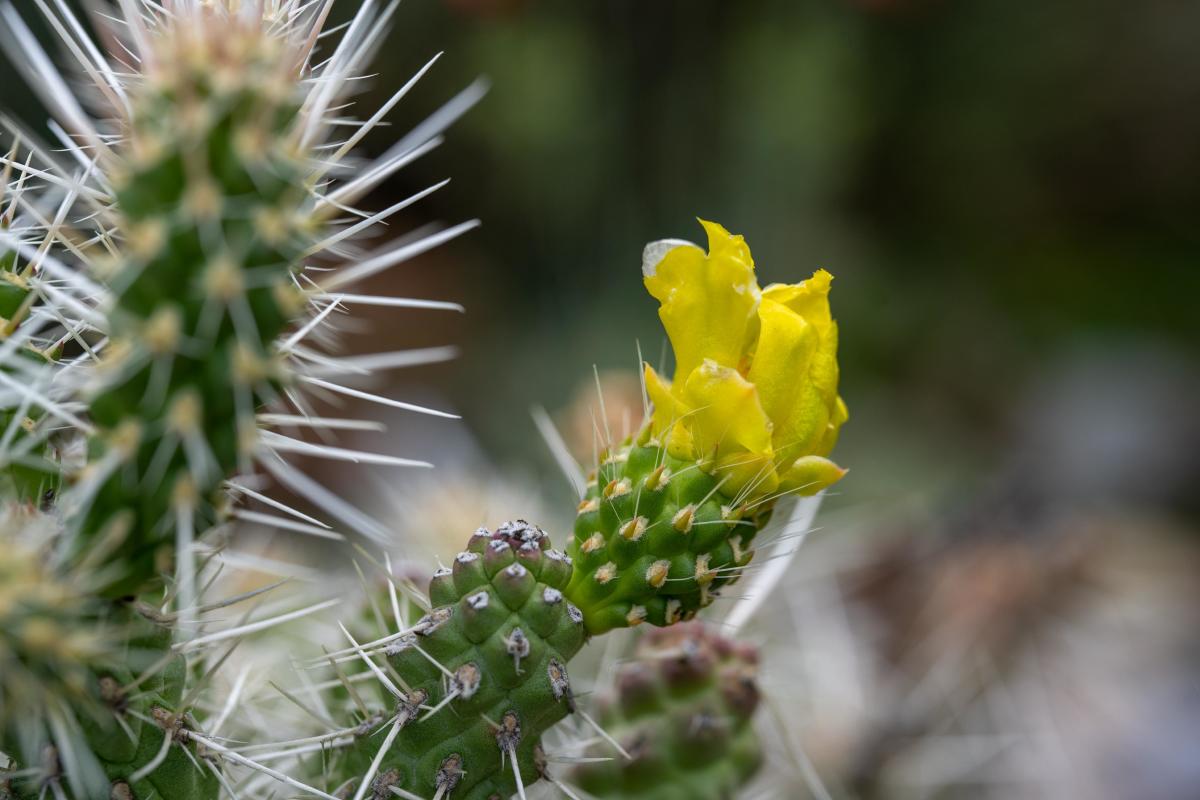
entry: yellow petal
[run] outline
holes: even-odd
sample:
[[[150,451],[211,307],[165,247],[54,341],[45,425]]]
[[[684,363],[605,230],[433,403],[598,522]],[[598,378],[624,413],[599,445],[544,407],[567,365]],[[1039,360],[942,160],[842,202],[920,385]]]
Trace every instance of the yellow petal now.
[[[721,455],[743,450],[757,456],[771,454],[771,422],[760,404],[756,388],[734,369],[706,360],[688,376],[685,391],[689,403],[694,409],[689,426],[697,448],[702,454],[717,453]]]
[[[645,383],[648,397],[653,405],[652,426],[655,434],[660,435],[667,430],[676,422],[686,417],[691,409],[673,394],[671,385],[664,380],[649,364],[644,364]]]
[[[724,456],[714,466],[713,472],[721,478],[721,492],[727,496],[740,496],[747,485],[752,486],[752,491],[745,493],[748,499],[758,498],[776,494],[780,484],[774,461],[769,455],[756,456],[743,452]]]
[[[841,479],[847,472],[829,459],[813,455],[798,458],[781,477],[780,488],[785,491],[794,491],[802,495],[814,495]]]
[[[818,455],[827,456],[833,449],[837,441],[841,426],[849,419],[848,410],[843,400],[838,396],[832,417],[827,424],[826,429],[818,444],[814,447],[814,452]]]
[[[702,222],[709,236],[709,250],[707,254],[693,245],[680,245],[667,251],[660,261],[648,271],[644,280],[648,290],[660,303],[659,314],[670,339],[675,357],[677,377],[689,375],[707,358],[727,367],[737,367],[742,358],[748,327],[753,319],[759,293],[750,252],[741,236],[734,236],[716,223]]]
[[[816,453],[826,456],[829,451],[820,449],[823,441],[829,439],[828,427],[833,420],[838,402],[838,324],[830,323],[817,339],[816,346],[809,357],[805,372],[793,376],[792,383],[791,409],[779,415],[775,428],[775,446],[780,458],[784,459]],[[816,325],[810,325],[810,329],[816,330]],[[829,450],[834,447],[830,439]],[[833,424],[841,426],[840,421]]]
[[[785,305],[803,317],[820,330],[829,326],[833,322],[828,299],[833,277],[829,272],[823,269],[817,269],[810,278],[798,284],[773,284],[763,289],[763,296]]]
[[[774,424],[777,436],[787,430],[799,390],[807,382],[811,361],[820,341],[816,329],[797,313],[784,305],[764,296],[758,308],[759,335],[748,378],[757,388],[762,406]]]
[[[697,452],[691,432],[683,421],[678,421],[671,425],[665,438],[667,451],[674,458],[685,460],[693,460],[699,458],[701,454]]]

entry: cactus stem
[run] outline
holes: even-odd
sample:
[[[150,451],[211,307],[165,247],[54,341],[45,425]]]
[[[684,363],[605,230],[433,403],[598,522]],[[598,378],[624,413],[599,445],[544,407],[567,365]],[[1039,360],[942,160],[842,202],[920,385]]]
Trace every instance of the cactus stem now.
[[[165,760],[171,746],[175,740],[175,731],[167,729],[164,736],[163,741],[156,755],[145,765],[130,776],[130,780],[135,783],[141,780],[156,770]]]

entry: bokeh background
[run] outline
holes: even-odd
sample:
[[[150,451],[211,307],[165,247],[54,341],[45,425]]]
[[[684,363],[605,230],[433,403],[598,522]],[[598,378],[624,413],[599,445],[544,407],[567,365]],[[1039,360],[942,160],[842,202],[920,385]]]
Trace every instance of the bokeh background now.
[[[544,406],[579,459],[589,458],[596,418],[618,429],[638,423],[637,350],[656,363],[665,342],[639,275],[641,247],[653,238],[700,238],[699,215],[747,236],[764,281],[798,281],[819,265],[835,273],[834,310],[840,324],[843,394],[852,412],[836,457],[852,472],[831,496],[798,558],[797,572],[753,634],[774,643],[763,670],[780,728],[774,773],[746,796],[1186,798],[1200,796],[1200,413],[1200,4],[1171,0],[1014,3],[1009,0],[407,0],[360,100],[373,109],[438,50],[448,53],[364,147],[375,154],[482,75],[490,93],[450,131],[445,144],[370,199],[378,209],[448,176],[454,181],[391,226],[395,230],[480,216],[482,229],[377,281],[382,292],[463,302],[466,315],[425,312],[376,317],[372,334],[345,334],[351,351],[457,344],[459,360],[390,375],[375,388],[461,413],[461,423],[394,414],[383,449],[436,462],[434,474],[323,475],[423,547],[519,512],[565,532],[573,498],[530,414]],[[36,126],[42,112],[19,85],[2,83],[5,104]],[[15,0],[28,20],[33,2]]]

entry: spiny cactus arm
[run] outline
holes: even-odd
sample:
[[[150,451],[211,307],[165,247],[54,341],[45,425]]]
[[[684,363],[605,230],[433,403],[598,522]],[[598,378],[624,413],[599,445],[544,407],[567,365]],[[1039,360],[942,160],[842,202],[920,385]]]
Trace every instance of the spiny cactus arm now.
[[[570,559],[549,547],[548,536],[533,525],[514,521],[492,532],[481,529],[448,569],[439,570],[430,583],[429,596],[434,609],[408,629],[378,642],[356,643],[343,655],[368,660],[388,693],[388,708],[373,708],[351,740],[331,753],[325,776],[329,791],[354,800],[387,798],[398,788],[403,796],[482,799],[507,798],[538,779],[544,768],[541,746],[542,733],[576,709],[566,666],[580,649],[585,637],[581,614],[562,595],[570,574]],[[387,660],[384,666],[374,663],[381,652]]]
[[[846,473],[827,457],[848,414],[837,392],[836,329],[828,307],[829,274],[820,270],[801,285],[758,287],[749,250],[742,238],[706,221],[710,250],[674,240],[647,245],[642,265],[647,288],[660,303],[660,314],[676,355],[675,379],[668,382],[646,365],[646,389],[654,411],[638,437],[606,449],[580,503],[569,549],[577,566],[567,593],[583,612],[591,634],[648,622],[662,627],[690,617],[710,603],[720,587],[737,579],[751,560],[753,540],[782,496],[816,494]]]
[[[191,800],[216,797],[216,775],[200,753],[179,738],[191,723],[184,705],[185,665],[183,657],[172,652],[170,628],[147,618],[129,605],[104,602],[89,591],[89,574],[83,570],[60,573],[46,563],[45,545],[58,522],[49,515],[12,506],[0,521],[0,547],[6,556],[0,564],[0,748],[20,765],[9,782],[12,798],[36,798],[53,787],[54,797],[106,798],[123,784],[135,791],[128,798],[173,797]]]
[[[98,619],[112,619],[126,610],[123,595],[164,586],[161,576],[179,561],[179,580],[169,590],[164,622],[189,621],[177,633],[164,629],[148,667],[132,658],[128,632],[116,628],[111,640],[119,655],[100,664],[77,657],[91,681],[84,699],[57,692],[55,709],[38,713],[25,739],[0,726],[0,755],[17,758],[11,792],[25,800],[45,794],[74,799],[214,800],[228,763],[252,766],[307,793],[310,789],[207,736],[190,714],[200,687],[156,682],[159,672],[195,677],[180,656],[212,638],[201,635],[191,540],[221,515],[227,479],[264,453],[281,481],[294,486],[304,478],[279,455],[299,449],[320,456],[357,459],[365,454],[303,443],[257,428],[313,422],[298,394],[305,385],[348,393],[335,376],[445,357],[445,353],[380,353],[370,365],[331,358],[313,335],[346,303],[458,308],[454,305],[344,294],[351,283],[403,262],[474,227],[470,222],[363,256],[353,239],[431,189],[374,216],[351,206],[395,171],[432,149],[437,132],[478,96],[459,101],[375,164],[350,169],[342,157],[383,115],[379,113],[333,150],[324,141],[343,120],[337,106],[377,45],[390,10],[365,2],[328,60],[311,58],[331,3],[149,2],[122,0],[110,27],[113,54],[103,56],[65,4],[37,4],[95,86],[87,104],[76,98],[10,4],[0,3],[0,37],[62,123],[55,135],[80,169],[66,168],[44,148],[30,145],[28,157],[2,156],[0,165],[41,188],[42,197],[24,208],[48,232],[44,249],[19,230],[0,231],[5,249],[53,274],[29,282],[54,318],[79,319],[86,356],[57,370],[75,414],[85,398],[90,416],[76,427],[92,436],[87,464],[76,472],[57,512],[69,523],[38,550],[55,579],[81,589]],[[141,690],[109,705],[99,687],[106,677]],[[367,529],[365,515],[313,492],[313,500]],[[82,732],[85,698],[98,698],[100,733]],[[314,278],[304,274],[311,260],[331,255],[347,264]],[[281,402],[259,414],[273,399],[285,396],[302,414],[290,416]],[[97,369],[82,369],[96,351],[104,361]],[[420,407],[371,396],[381,402],[421,411]],[[350,224],[333,219],[344,212],[360,218]],[[58,396],[38,400],[49,413]],[[392,465],[416,462],[374,455]],[[16,334],[0,347],[16,347]]]
[[[603,699],[600,721],[632,757],[626,762],[598,761],[577,766],[569,778],[593,796],[650,800],[727,800],[737,795],[759,768],[763,757],[751,720],[758,704],[756,649],[730,640],[698,623],[685,623],[666,630],[649,630],[639,643],[635,659],[617,668],[614,695]]]
[[[324,353],[317,333],[347,306],[370,304],[462,310],[455,304],[345,293],[352,283],[404,262],[475,227],[472,221],[363,256],[355,241],[389,216],[441,187],[442,182],[372,216],[352,206],[394,172],[431,150],[441,129],[479,97],[477,92],[453,102],[372,165],[350,170],[348,154],[433,64],[428,64],[345,142],[324,143],[344,123],[338,106],[377,45],[391,11],[364,2],[329,59],[312,59],[330,4],[212,3],[123,4],[122,50],[106,61],[65,6],[41,8],[92,81],[104,122],[93,122],[10,6],[2,10],[18,65],[34,75],[49,71],[37,87],[70,134],[61,137],[70,154],[86,167],[80,176],[69,174],[41,148],[29,164],[9,156],[3,163],[21,177],[34,176],[74,199],[95,229],[76,246],[58,247],[59,271],[69,274],[54,301],[76,307],[90,325],[108,336],[88,397],[95,427],[89,463],[77,476],[63,508],[75,519],[75,554],[95,553],[97,541],[114,555],[113,597],[150,587],[172,565],[178,530],[203,531],[224,515],[224,482],[263,455],[282,481],[292,486],[304,480],[279,455],[297,451],[329,458],[356,458],[356,453],[299,442],[259,427],[310,424],[303,391],[337,392],[419,412],[440,413],[339,385],[339,376],[414,363],[422,354],[384,353],[369,363],[345,363]],[[330,500],[322,505],[361,532],[378,535],[380,527]],[[312,278],[305,272],[314,259],[331,257],[347,263]],[[374,461],[401,466],[427,466],[412,460],[369,454]],[[424,358],[446,358],[445,349]],[[350,224],[334,218],[349,212]]]

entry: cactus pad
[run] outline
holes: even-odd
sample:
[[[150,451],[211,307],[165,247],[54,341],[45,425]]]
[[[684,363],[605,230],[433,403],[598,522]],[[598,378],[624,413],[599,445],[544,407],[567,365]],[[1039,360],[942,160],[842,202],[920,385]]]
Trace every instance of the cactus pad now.
[[[751,720],[760,698],[756,682],[757,654],[753,648],[725,639],[699,623],[687,623],[665,630],[652,630],[639,642],[638,659],[618,668],[615,697],[609,698],[601,710],[601,724],[622,743],[633,759],[627,762],[596,762],[577,767],[572,777],[579,786],[596,797],[633,798],[640,800],[721,800],[734,797],[759,768],[762,757]]]
[[[450,567],[437,571],[428,590],[433,610],[385,648],[390,673],[401,679],[389,709],[366,724],[354,743],[333,757],[329,786],[342,798],[391,798],[391,786],[421,797],[452,797],[456,800],[507,798],[518,790],[513,761],[524,785],[538,780],[543,768],[540,740],[543,732],[575,709],[566,664],[584,644],[583,616],[563,595],[571,573],[571,558],[550,548],[545,532],[519,520],[502,525],[495,533],[480,528]],[[391,739],[376,734],[379,720],[397,730]],[[360,784],[364,779],[372,782],[365,792]]]
[[[647,622],[660,627],[688,619],[712,601],[718,588],[736,580],[742,567],[750,563],[753,538],[770,517],[773,503],[746,503],[741,497],[724,494],[720,480],[704,471],[697,462],[673,457],[666,448],[644,436],[640,443],[631,443],[604,459],[577,512],[574,534],[569,550],[577,565],[567,595],[583,611],[590,634]]]

